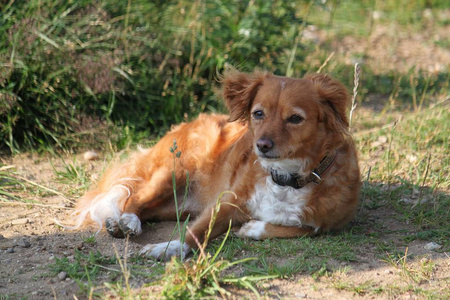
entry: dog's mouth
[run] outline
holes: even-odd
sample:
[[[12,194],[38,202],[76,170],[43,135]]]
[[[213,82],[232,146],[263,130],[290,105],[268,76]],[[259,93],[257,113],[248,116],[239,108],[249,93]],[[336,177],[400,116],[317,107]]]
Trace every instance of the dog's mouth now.
[[[269,155],[261,153],[258,153],[258,156],[263,159],[272,160],[279,160],[282,158],[279,156]]]
[[[263,153],[260,151],[256,150],[256,152],[257,156],[261,159],[273,161],[280,160],[283,158],[281,156],[273,153]]]

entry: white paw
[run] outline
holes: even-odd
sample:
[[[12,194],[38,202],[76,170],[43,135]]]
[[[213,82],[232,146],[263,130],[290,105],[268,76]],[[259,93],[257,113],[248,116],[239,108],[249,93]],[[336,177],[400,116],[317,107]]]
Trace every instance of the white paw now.
[[[236,235],[240,237],[246,237],[256,239],[260,239],[265,232],[265,230],[266,222],[257,220],[250,220],[250,221],[246,223],[237,231]]]
[[[133,236],[137,236],[141,234],[142,233],[141,222],[138,217],[138,216],[132,213],[124,213],[120,218],[119,225],[123,232],[125,236],[128,235]]]
[[[141,255],[152,257],[159,260],[167,260],[174,256],[180,256],[180,253],[183,260],[189,252],[190,248],[185,242],[182,246],[179,240],[174,240],[176,241],[167,242],[156,244],[149,244],[143,247],[139,253]]]

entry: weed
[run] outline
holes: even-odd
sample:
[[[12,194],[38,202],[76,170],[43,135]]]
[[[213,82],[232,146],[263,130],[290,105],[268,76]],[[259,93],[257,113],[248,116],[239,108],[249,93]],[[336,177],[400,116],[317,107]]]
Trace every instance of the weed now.
[[[25,300],[28,298],[26,296],[22,296],[17,294],[11,293],[13,294],[0,294],[0,300],[10,300],[14,299]]]
[[[254,258],[246,258],[232,262],[221,259],[219,257],[230,232],[231,224],[229,229],[216,251],[212,254],[205,251],[212,228],[214,225],[217,214],[220,209],[220,196],[217,201],[215,207],[212,212],[212,216],[204,242],[201,244],[197,241],[199,249],[196,258],[187,261],[183,263],[180,259],[173,257],[166,267],[166,271],[164,279],[165,283],[163,290],[163,296],[170,298],[195,298],[208,296],[212,296],[218,293],[224,296],[230,294],[221,285],[226,284],[230,284],[251,289],[258,298],[260,296],[252,283],[258,281],[265,279],[273,278],[273,276],[249,276],[229,278],[220,276],[222,272],[237,264],[242,264]]]
[[[352,102],[351,107],[349,115],[349,126],[351,129],[352,119],[353,113],[356,108],[357,104],[356,99],[358,93],[358,89],[360,77],[360,67],[358,63],[355,64],[354,75],[354,85],[352,99],[351,104]]]
[[[182,152],[177,150],[178,148],[176,141],[174,139],[173,146],[169,149],[173,156],[172,186],[173,188],[174,199],[176,214],[177,227],[180,241],[180,260],[183,260],[183,250],[182,248],[184,244],[185,240],[186,231],[187,225],[189,221],[189,217],[188,215],[182,227],[181,223],[181,215],[184,210],[185,201],[188,195],[189,187],[189,174],[190,173],[186,172],[186,183],[185,192],[182,204],[180,208],[178,206],[178,202],[176,180],[176,159],[181,157]]]
[[[28,198],[38,196],[42,197],[48,194],[54,195],[58,195],[66,201],[73,204],[72,200],[66,198],[64,194],[55,190],[37,183],[17,174],[14,170],[14,166],[0,166],[0,199],[1,203],[9,205],[26,205],[33,206],[52,207],[56,208],[57,206],[43,204],[38,201]]]
[[[78,250],[75,250],[74,256],[73,260],[69,260],[69,258],[65,257],[59,258],[55,258],[55,263],[49,266],[52,271],[56,274],[62,271],[66,271],[70,278],[77,279],[83,279],[92,278],[99,274],[101,270],[100,265],[109,264],[114,264],[116,259],[104,256],[99,252],[89,252],[87,255]]]
[[[406,248],[404,253],[401,257],[400,255],[396,258],[388,254],[388,258],[386,260],[387,263],[400,270],[403,277],[407,280],[414,283],[419,283],[427,281],[431,278],[433,271],[434,267],[434,263],[430,260],[425,258],[421,259],[418,266],[414,267],[407,262],[408,256],[408,248]]]
[[[83,239],[83,243],[93,245],[97,243],[96,236],[93,234],[92,234],[88,236]]]
[[[129,281],[130,277],[130,272],[127,265],[128,243],[128,238],[127,236],[126,246],[124,252],[124,258],[123,260],[121,259],[116,247],[114,246],[115,255],[120,267],[124,282],[125,286],[125,292],[122,288],[122,285],[118,283],[117,284],[105,283],[105,286],[111,291],[115,291],[115,295],[120,297],[122,299],[132,299],[132,293],[130,283]]]
[[[14,166],[0,166],[0,200],[5,201],[18,201],[20,202],[24,200],[15,193],[18,191],[25,191],[26,189],[25,184],[15,177],[12,172],[7,170],[11,170]]]
[[[335,289],[340,290],[344,290],[352,292],[357,295],[362,296],[363,296],[367,294],[379,294],[383,292],[384,288],[379,286],[379,285],[369,280],[364,282],[360,284],[357,284],[340,279],[337,279],[333,280],[332,285]]]

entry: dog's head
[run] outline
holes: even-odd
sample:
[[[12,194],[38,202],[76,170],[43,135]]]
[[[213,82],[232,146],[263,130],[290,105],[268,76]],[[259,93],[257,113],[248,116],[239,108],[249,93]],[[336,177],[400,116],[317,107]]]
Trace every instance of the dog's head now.
[[[249,127],[254,135],[254,151],[264,161],[270,161],[308,159],[315,164],[316,156],[325,155],[327,151],[339,145],[347,134],[349,124],[346,114],[348,99],[348,93],[342,84],[326,75],[318,74],[307,76],[301,79],[297,79],[275,76],[269,73],[259,71],[249,74],[232,70],[225,73],[222,82],[225,102],[230,111],[230,121],[243,121],[249,123]]]

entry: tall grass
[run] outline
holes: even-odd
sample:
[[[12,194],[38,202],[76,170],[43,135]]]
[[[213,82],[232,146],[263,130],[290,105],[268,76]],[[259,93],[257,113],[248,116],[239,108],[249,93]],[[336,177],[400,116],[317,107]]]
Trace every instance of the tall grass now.
[[[0,131],[0,148],[13,152],[23,149],[55,148],[69,150],[87,142],[98,143],[100,134],[111,137],[105,130],[108,124],[115,124],[114,132],[119,132],[117,125],[140,136],[161,135],[171,124],[187,120],[202,111],[222,111],[223,107],[214,95],[217,75],[228,63],[246,71],[263,68],[281,75],[300,76],[307,72],[315,72],[330,56],[327,43],[317,48],[317,41],[305,39],[304,30],[312,25],[328,28],[332,26],[339,36],[357,29],[365,34],[370,32],[373,22],[371,15],[375,10],[382,12],[384,20],[391,20],[402,10],[402,23],[412,24],[420,18],[424,9],[434,10],[445,6],[446,1],[408,1],[407,5],[387,3],[370,0],[360,1],[282,1],[194,0],[155,1],[135,0],[131,1],[95,0],[70,1],[56,0],[31,0],[27,1],[3,1],[0,5]],[[408,98],[417,90],[415,107],[421,106],[426,99],[422,96],[447,87],[440,82],[448,82],[448,73],[431,75],[414,72],[414,80],[405,74],[401,81],[400,98]],[[372,72],[368,66],[361,66],[365,78],[360,78],[363,88],[359,92],[362,99],[369,91],[384,94],[392,93],[392,80],[396,78],[396,73],[368,76]],[[353,71],[351,65],[331,63],[324,69],[351,87]]]
[[[3,2],[0,6],[0,69],[0,147],[7,147],[11,151],[50,145],[65,148],[75,145],[94,133],[90,129],[104,126],[105,120],[128,126],[137,131],[151,129],[154,134],[161,134],[172,123],[185,120],[201,111],[222,109],[214,96],[215,76],[226,64],[243,65],[250,69],[260,66],[276,71],[284,68],[289,54],[284,51],[291,48],[301,18],[297,16],[295,6],[279,2],[225,0],[219,1],[122,1],[102,0],[64,1],[32,0]]]

